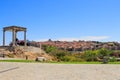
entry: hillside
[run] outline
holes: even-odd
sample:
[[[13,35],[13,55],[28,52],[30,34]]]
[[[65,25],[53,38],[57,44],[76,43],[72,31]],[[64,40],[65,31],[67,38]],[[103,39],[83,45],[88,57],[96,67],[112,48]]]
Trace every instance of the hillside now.
[[[21,46],[11,47],[8,46],[4,47],[0,47],[0,51],[1,53],[0,54],[5,54],[5,57],[14,58],[26,59],[27,56],[29,60],[34,60],[38,57],[44,57],[49,60],[53,59],[50,57],[52,56],[50,56],[44,52],[45,51],[37,47],[29,46],[25,47]]]

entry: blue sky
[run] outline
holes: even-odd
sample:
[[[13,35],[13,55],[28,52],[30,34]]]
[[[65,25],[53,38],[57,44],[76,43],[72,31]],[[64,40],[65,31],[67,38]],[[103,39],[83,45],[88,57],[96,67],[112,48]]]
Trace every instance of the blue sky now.
[[[36,41],[52,39],[53,40],[69,40],[67,41],[76,40],[89,40],[108,41],[120,41],[120,0],[0,0],[0,37],[1,35],[0,42],[0,46],[2,43],[2,28],[6,26],[16,25],[19,26],[26,27],[27,29],[27,39],[32,40],[36,40]],[[11,40],[12,33],[11,32],[7,32],[6,35],[6,43],[9,43]],[[23,33],[22,32],[18,33],[18,39],[23,39]]]

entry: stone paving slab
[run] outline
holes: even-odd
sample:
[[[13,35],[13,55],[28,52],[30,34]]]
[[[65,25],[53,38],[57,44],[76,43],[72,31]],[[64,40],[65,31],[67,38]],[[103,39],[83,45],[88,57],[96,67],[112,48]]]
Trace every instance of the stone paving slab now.
[[[0,71],[7,69],[18,67],[18,68],[1,73],[0,74],[0,80],[120,80],[120,65],[106,64],[55,64],[39,63],[19,63],[13,62],[15,63],[7,62],[0,62]]]

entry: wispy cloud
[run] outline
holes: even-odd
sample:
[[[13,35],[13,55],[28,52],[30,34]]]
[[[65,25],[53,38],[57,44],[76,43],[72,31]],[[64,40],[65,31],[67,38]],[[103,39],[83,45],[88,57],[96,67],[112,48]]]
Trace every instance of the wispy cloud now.
[[[98,41],[105,40],[111,38],[108,36],[85,36],[87,37],[82,37],[79,39],[83,40],[87,40]]]
[[[111,38],[108,36],[83,36],[85,37],[75,38],[64,38],[52,39],[53,40],[66,41],[77,41],[81,40],[90,41],[100,41],[105,40]],[[41,39],[39,40],[35,40],[38,41],[47,41],[49,39]]]

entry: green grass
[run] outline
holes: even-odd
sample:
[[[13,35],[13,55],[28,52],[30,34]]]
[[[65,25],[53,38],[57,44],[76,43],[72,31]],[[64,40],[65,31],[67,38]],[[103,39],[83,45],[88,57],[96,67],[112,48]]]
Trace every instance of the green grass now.
[[[101,62],[47,62],[45,63],[49,63],[62,64],[101,64]]]
[[[0,60],[0,62],[28,62],[26,63],[31,62],[36,62],[32,60]]]
[[[120,61],[116,62],[110,62],[107,64],[120,64]]]
[[[37,62],[33,60],[0,60],[0,62],[19,62],[32,63],[44,63],[57,64],[102,64],[102,62],[52,62],[54,61],[48,62]],[[107,64],[120,64],[120,60],[119,62],[110,62]]]
[[[43,63],[47,63],[60,64],[103,64],[103,62],[41,62]],[[106,64],[120,64],[120,61],[116,62],[118,61],[114,62],[109,62]]]

